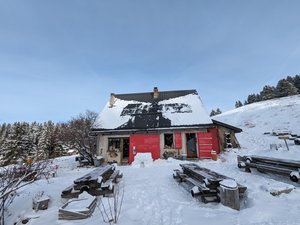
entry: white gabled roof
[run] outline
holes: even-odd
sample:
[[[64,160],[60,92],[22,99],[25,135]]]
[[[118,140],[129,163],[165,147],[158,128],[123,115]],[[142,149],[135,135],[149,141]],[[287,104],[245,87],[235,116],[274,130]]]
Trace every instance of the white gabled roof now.
[[[213,123],[206,111],[200,98],[197,93],[192,93],[186,95],[155,102],[146,102],[131,100],[125,100],[119,99],[117,94],[113,107],[111,107],[109,101],[97,118],[93,127],[93,129],[125,129],[123,128],[132,129],[155,128],[161,128],[179,126],[207,125]]]

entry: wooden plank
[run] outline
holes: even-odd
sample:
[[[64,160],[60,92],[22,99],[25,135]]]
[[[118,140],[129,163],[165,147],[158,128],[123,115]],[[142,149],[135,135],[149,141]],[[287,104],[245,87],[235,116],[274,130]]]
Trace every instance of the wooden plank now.
[[[253,162],[259,162],[277,165],[291,167],[300,168],[300,161],[295,160],[283,159],[276,158],[270,157],[259,156],[253,155],[249,155],[251,156],[244,156],[244,158],[251,158]]]
[[[113,180],[111,181],[115,183],[119,175],[120,170],[119,172],[119,170],[115,170],[110,177],[109,180]]]
[[[186,182],[190,183],[191,185],[196,186],[200,189],[201,192],[208,192],[211,190],[204,185],[206,184],[201,183],[196,180],[192,178],[186,178],[185,181]]]
[[[180,171],[176,171],[176,174],[179,179],[180,182],[186,181],[185,180],[188,176],[182,172]]]
[[[68,198],[66,199],[73,198],[78,198],[78,197],[81,193],[81,191],[76,190],[78,191],[72,189],[72,191],[67,193],[66,191],[66,193],[62,193],[61,196],[61,198]]]
[[[94,196],[104,196],[110,194],[112,194],[114,190],[98,188],[99,189],[92,189],[89,191],[89,195],[90,194]]]
[[[182,164],[179,166],[182,166],[184,173],[185,173],[191,176],[196,179],[200,180],[200,181],[204,182],[205,178],[208,182],[208,185],[206,185],[210,188],[217,188],[217,185],[218,187],[220,181],[224,179],[226,179],[230,178],[223,175],[202,167],[197,166],[199,165],[193,164]]]
[[[67,207],[68,205],[75,201],[80,201],[80,199],[76,200],[73,200],[66,203],[59,209],[58,218],[60,220],[71,220],[84,219],[90,217],[94,211],[96,206],[97,201],[96,196],[91,203],[86,208],[82,209],[78,210],[80,211],[68,210]]]
[[[255,163],[246,163],[246,167],[247,166],[251,168],[256,168],[257,170],[261,170],[267,172],[272,172],[284,175],[290,175],[290,173],[294,170],[287,168],[282,167],[278,167],[271,165],[267,165]]]
[[[238,156],[238,166],[241,168],[245,167],[246,171],[250,171],[250,168],[256,168],[258,171],[263,172],[273,173],[282,175],[289,176],[292,181],[297,182],[298,182],[298,180],[297,175],[293,176],[293,172],[299,174],[300,166],[300,161],[283,159],[271,158],[272,157],[254,156]]]
[[[62,191],[62,194],[66,194],[70,193],[73,189],[74,185],[73,184],[69,186]]]

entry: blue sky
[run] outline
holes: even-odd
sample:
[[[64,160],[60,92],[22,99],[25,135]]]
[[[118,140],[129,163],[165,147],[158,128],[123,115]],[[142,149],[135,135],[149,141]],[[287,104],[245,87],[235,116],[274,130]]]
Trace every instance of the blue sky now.
[[[249,0],[187,0],[53,0],[49,1],[31,0],[0,0],[0,123],[19,121],[66,121],[88,109],[93,111],[100,112],[108,100],[110,93],[152,92],[154,85],[162,90],[197,89],[208,111],[218,107],[225,111],[233,108],[236,100],[244,101],[249,94],[259,92],[266,84],[275,86],[279,79],[300,73],[300,1]]]

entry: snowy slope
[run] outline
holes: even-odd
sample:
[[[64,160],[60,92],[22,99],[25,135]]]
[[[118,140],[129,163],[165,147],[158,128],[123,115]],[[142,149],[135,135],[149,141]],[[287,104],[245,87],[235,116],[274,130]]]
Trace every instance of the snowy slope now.
[[[300,95],[292,96],[278,99],[265,101],[251,104],[223,113],[213,118],[222,122],[228,123],[243,129],[243,132],[237,135],[239,141],[243,149],[252,153],[262,154],[269,154],[270,144],[275,144],[282,145],[283,152],[280,151],[272,153],[281,157],[288,158],[293,158],[300,159],[300,153],[298,155],[299,147],[295,146],[293,141],[288,141],[291,151],[286,151],[284,140],[279,140],[276,136],[268,135],[263,135],[264,133],[282,130],[292,131],[292,133],[300,135]]]
[[[158,160],[144,167],[132,166],[121,166],[117,167],[123,172],[123,180],[121,184],[125,186],[125,193],[122,210],[118,224],[123,225],[197,225],[201,224],[222,225],[300,225],[300,184],[292,183],[288,178],[260,173],[256,171],[246,173],[237,168],[236,155],[255,154],[287,158],[300,159],[300,147],[294,145],[292,141],[289,141],[290,152],[285,148],[284,143],[275,136],[262,134],[266,132],[270,132],[275,129],[288,129],[299,134],[300,95],[286,98],[253,104],[242,107],[215,117],[219,120],[242,128],[243,132],[237,136],[243,148],[220,154],[217,161],[201,160],[198,164],[225,175],[235,178],[237,182],[247,186],[247,195],[242,201],[241,211],[236,211],[217,203],[205,204],[191,197],[190,193],[172,179],[173,169],[179,169],[182,162],[174,159],[164,160]],[[85,220],[69,221],[58,220],[58,209],[65,203],[60,197],[61,190],[70,185],[73,180],[92,170],[94,168],[78,168],[73,157],[62,157],[53,162],[59,166],[57,177],[48,180],[41,180],[21,190],[9,210],[6,224],[12,224],[20,218],[33,217],[27,224],[31,225],[50,224],[75,224],[82,225],[86,224],[93,225],[105,224],[102,220],[100,212],[97,207],[93,216]],[[32,196],[42,191],[51,196],[51,201],[48,210],[35,212],[31,207]],[[294,186],[296,187],[291,193],[273,197],[269,191]],[[270,143],[283,144],[278,150],[270,150]]]

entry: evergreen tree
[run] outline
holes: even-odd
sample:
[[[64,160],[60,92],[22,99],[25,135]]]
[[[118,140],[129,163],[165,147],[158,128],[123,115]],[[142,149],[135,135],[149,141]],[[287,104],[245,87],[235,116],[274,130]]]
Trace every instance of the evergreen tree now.
[[[221,114],[223,112],[218,108],[217,107],[216,114]]]
[[[42,124],[34,122],[33,123],[19,122],[12,124],[0,124],[0,166],[7,165],[14,163],[21,157],[24,161],[30,157],[33,160],[38,160],[65,155],[69,149],[76,149],[91,162],[93,162],[93,157],[96,151],[96,138],[88,136],[90,129],[96,118],[97,113],[89,111],[84,114],[82,114],[66,123],[56,124],[51,121]]]
[[[294,84],[294,77],[288,76],[287,76],[286,80],[293,84]]]
[[[257,98],[256,94],[251,94],[249,95],[248,96],[247,100],[248,104],[250,104],[256,102],[257,102]]]
[[[275,87],[266,85],[260,93],[261,100],[265,100],[274,99],[276,96],[276,89]]]
[[[213,109],[210,114],[210,117],[223,113],[222,112],[218,107],[216,110]]]
[[[298,93],[300,93],[300,75],[296,75],[294,78],[294,84],[293,82],[294,85],[297,89]]]
[[[211,117],[216,115],[216,112],[213,108],[210,114],[210,118]]]
[[[290,82],[285,79],[283,79],[279,81],[276,87],[276,96],[279,97],[284,97],[289,96],[296,95],[298,92],[297,88]]]
[[[235,108],[239,108],[239,107],[243,106],[242,102],[238,100],[237,102],[236,100],[235,107]]]
[[[256,102],[257,102],[261,101],[261,97],[260,94],[256,94]]]

